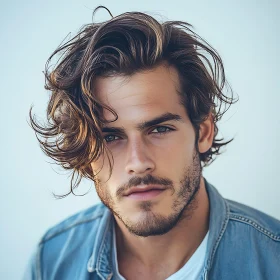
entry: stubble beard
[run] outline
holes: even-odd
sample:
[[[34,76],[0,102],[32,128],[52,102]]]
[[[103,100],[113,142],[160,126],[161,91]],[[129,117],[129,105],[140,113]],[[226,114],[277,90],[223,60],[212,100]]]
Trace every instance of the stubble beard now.
[[[198,152],[195,150],[193,157],[192,163],[190,166],[186,167],[180,183],[180,189],[175,193],[175,189],[173,185],[170,186],[174,191],[173,195],[177,195],[173,203],[172,208],[172,213],[167,217],[153,211],[153,203],[150,201],[144,201],[140,203],[140,209],[143,213],[141,220],[137,222],[132,222],[121,213],[116,206],[115,202],[110,194],[106,185],[102,185],[98,179],[95,183],[97,192],[101,200],[119,220],[123,223],[130,233],[139,236],[144,237],[161,235],[165,234],[175,227],[182,219],[190,219],[197,206],[196,197],[200,187],[200,181],[202,170]],[[148,174],[147,181],[153,176],[149,175]],[[161,179],[165,181],[169,179]]]

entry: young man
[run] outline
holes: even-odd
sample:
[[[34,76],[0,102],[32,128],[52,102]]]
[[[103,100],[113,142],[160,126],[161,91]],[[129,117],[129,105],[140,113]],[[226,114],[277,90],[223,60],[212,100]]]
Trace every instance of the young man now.
[[[48,108],[48,126],[39,126],[31,115],[31,123],[37,134],[43,150],[65,168],[73,170],[71,193],[83,177],[93,180],[102,203],[69,218],[48,231],[42,239],[30,267],[29,279],[134,279],[280,279],[280,222],[266,214],[232,201],[226,200],[202,177],[202,165],[208,165],[227,142],[217,138],[217,124],[227,107],[235,101],[223,93],[225,81],[223,65],[218,54],[183,22],[170,22],[160,23],[150,16],[142,13],[126,13],[100,24],[89,24],[73,39],[59,48],[54,54],[62,52],[64,57],[52,71],[46,71],[47,87],[52,93]]]

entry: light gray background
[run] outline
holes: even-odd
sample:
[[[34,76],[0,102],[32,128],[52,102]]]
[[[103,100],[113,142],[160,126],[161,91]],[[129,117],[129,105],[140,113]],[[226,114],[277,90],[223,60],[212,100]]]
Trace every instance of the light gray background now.
[[[232,108],[221,123],[220,128],[226,139],[235,136],[234,142],[228,146],[227,151],[211,166],[204,171],[204,175],[226,197],[257,208],[280,219],[279,138],[280,121],[279,106],[280,102],[279,91],[279,46],[280,9],[279,1],[254,1],[250,0],[226,1],[137,1],[91,1],[85,0],[67,1],[53,0],[5,1],[1,0],[0,15],[0,42],[1,138],[1,169],[0,184],[1,188],[0,205],[1,209],[0,264],[0,279],[20,279],[27,261],[37,242],[46,229],[73,213],[98,202],[94,189],[84,197],[68,197],[62,200],[55,200],[50,193],[65,193],[69,186],[69,176],[57,167],[48,163],[50,160],[43,155],[39,148],[33,133],[27,123],[29,107],[33,102],[37,115],[43,117],[49,94],[43,89],[44,77],[42,73],[47,58],[69,32],[76,33],[82,24],[91,22],[92,10],[99,4],[106,5],[114,15],[133,10],[150,12],[154,15],[160,14],[171,20],[184,20],[194,25],[196,31],[216,48],[223,58],[228,79],[234,90],[240,97],[239,103]],[[83,182],[78,193],[86,192],[91,186],[91,182]],[[105,11],[99,11],[96,20],[110,19]]]

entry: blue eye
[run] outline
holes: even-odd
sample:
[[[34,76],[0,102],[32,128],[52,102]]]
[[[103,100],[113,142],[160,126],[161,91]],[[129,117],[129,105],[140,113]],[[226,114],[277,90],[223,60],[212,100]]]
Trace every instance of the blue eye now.
[[[112,142],[119,139],[121,137],[119,137],[115,135],[108,135],[104,137],[104,138],[107,143]]]
[[[165,126],[159,126],[155,128],[150,132],[153,133],[157,133],[161,134],[166,133],[171,131],[173,130]]]

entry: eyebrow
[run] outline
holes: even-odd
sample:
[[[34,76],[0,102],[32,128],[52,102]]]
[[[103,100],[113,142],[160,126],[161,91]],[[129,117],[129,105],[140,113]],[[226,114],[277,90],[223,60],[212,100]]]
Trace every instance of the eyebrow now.
[[[140,123],[136,126],[137,130],[142,131],[148,128],[167,121],[179,121],[183,122],[182,117],[179,115],[171,113],[166,113],[164,114],[159,116],[155,118],[148,121],[145,121]],[[119,133],[124,134],[125,130],[123,127],[103,127],[102,130],[103,133]]]

